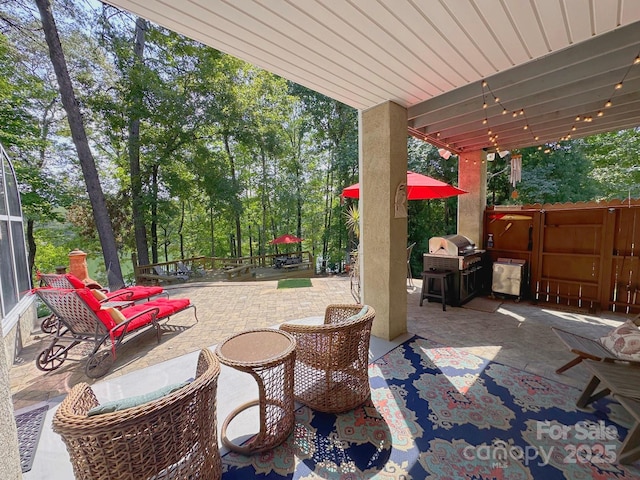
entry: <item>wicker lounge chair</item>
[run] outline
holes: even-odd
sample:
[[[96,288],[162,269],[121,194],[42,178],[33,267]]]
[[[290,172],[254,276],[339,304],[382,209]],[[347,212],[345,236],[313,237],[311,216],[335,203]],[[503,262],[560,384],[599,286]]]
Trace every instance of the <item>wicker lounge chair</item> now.
[[[280,329],[294,336],[296,340],[296,362],[294,380],[294,391],[296,399],[302,403],[316,410],[331,413],[338,413],[350,410],[364,403],[370,397],[370,390],[368,372],[368,357],[371,327],[375,316],[375,310],[370,306],[366,306],[366,312],[362,305],[329,305],[326,309],[323,325],[306,325],[287,323],[281,325]]]
[[[578,335],[562,329],[551,327],[554,332],[567,347],[572,352],[578,356],[574,359],[557,369],[555,373],[560,374],[569,369],[577,365],[586,359],[598,361],[605,360],[617,360],[630,361],[627,359],[622,359],[614,352],[604,346],[598,339],[594,339]],[[640,326],[640,315],[633,320],[635,324]]]
[[[159,344],[161,333],[159,322],[188,308],[193,308],[196,321],[195,306],[187,299],[172,299],[160,298],[143,304],[135,305],[119,310],[102,308],[89,289],[62,289],[42,288],[34,291],[59,319],[58,325],[52,341],[37,357],[36,365],[40,370],[49,371],[57,369],[66,360],[69,349],[83,342],[91,342],[95,345],[88,357],[85,368],[86,375],[91,378],[97,378],[107,373],[116,358],[116,349],[134,332],[140,332],[149,328],[155,328]]]
[[[195,379],[176,391],[151,402],[123,410],[87,417],[87,412],[99,404],[90,386],[83,382],[73,387],[56,412],[53,421],[53,430],[61,436],[67,448],[76,478],[80,480],[101,480],[114,479],[125,480],[156,479],[208,479],[215,480],[221,478],[221,461],[218,448],[216,420],[216,400],[217,382],[220,370],[219,362],[209,349],[200,351]]]

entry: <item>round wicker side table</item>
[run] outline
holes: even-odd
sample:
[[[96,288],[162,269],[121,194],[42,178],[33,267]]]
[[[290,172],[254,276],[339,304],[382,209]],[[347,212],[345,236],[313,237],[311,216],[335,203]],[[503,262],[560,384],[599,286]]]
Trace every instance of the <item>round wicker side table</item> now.
[[[258,386],[259,398],[239,406],[230,413],[223,423],[221,429],[221,441],[230,450],[246,455],[271,449],[283,442],[294,428],[294,396],[293,392],[296,340],[286,332],[273,329],[255,329],[232,335],[219,344],[215,351],[219,361],[223,364],[253,376]],[[249,408],[259,406],[260,430],[254,437],[242,446],[232,443],[227,437],[227,428],[232,420],[240,413]]]

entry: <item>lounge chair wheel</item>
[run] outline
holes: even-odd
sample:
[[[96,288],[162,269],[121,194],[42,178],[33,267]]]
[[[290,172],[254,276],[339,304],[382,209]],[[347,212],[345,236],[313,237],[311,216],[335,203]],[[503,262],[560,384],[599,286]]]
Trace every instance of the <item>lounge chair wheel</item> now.
[[[56,331],[58,323],[58,320],[56,316],[52,314],[43,320],[41,324],[41,329],[43,333],[50,334]]]
[[[106,374],[114,363],[114,361],[110,351],[100,351],[88,357],[85,367],[85,374],[90,378],[99,378]]]
[[[51,371],[57,369],[67,359],[67,350],[61,345],[55,345],[53,347],[43,350],[38,356],[36,362],[37,368],[43,371]]]

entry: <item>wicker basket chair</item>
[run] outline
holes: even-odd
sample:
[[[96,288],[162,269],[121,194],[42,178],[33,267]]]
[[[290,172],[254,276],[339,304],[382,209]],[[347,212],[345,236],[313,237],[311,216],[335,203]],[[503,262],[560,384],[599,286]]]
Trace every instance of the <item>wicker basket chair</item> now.
[[[184,387],[159,399],[128,409],[88,417],[86,412],[99,404],[92,390],[86,383],[76,385],[61,404],[53,419],[53,428],[62,438],[68,450],[76,479],[89,480],[207,479],[221,479],[221,462],[217,437],[216,414],[216,393],[220,366],[218,361],[211,351],[204,349],[200,353],[196,370],[196,378]]]
[[[358,304],[346,305],[334,304],[326,307],[324,325],[305,325],[289,323],[282,324],[279,328],[296,337],[296,362],[294,378],[294,393],[297,400],[315,410],[330,413],[341,413],[352,409],[364,403],[370,396],[370,389],[368,373],[368,357],[371,328],[376,312],[371,306],[367,306],[366,314],[362,312],[364,306]]]

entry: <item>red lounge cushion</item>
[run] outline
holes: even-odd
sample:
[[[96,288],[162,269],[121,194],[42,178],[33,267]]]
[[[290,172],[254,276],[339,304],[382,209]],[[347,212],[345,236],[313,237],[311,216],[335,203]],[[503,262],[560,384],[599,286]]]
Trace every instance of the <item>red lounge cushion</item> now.
[[[80,288],[75,290],[79,297],[87,303],[87,304],[93,311],[97,312],[101,310],[101,305],[89,288]]]
[[[146,303],[132,306],[122,310],[121,313],[128,319],[148,309],[155,308],[159,309],[156,318],[160,320],[169,316],[182,310],[190,305],[190,299],[171,299],[161,298]],[[126,331],[130,332],[148,324],[152,321],[152,311],[142,315],[130,322],[127,326]],[[123,333],[123,328],[119,328],[114,332],[118,336]]]
[[[74,288],[79,289],[85,288],[86,286],[82,280],[81,280],[72,274],[68,273],[64,275],[66,276],[66,277],[73,286]]]
[[[135,286],[123,288],[106,294],[108,298],[116,300],[129,300],[134,301],[150,297],[161,294],[163,291],[163,287],[148,286]]]

